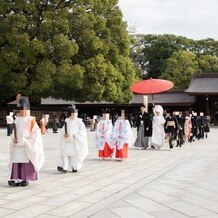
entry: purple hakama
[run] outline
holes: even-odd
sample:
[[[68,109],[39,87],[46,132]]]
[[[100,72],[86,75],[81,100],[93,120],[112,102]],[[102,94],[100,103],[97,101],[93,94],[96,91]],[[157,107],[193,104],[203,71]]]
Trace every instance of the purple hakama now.
[[[14,163],[12,164],[11,179],[17,180],[15,179],[20,179],[27,182],[37,180],[38,178],[38,174],[35,170],[33,165],[30,161],[29,163]]]

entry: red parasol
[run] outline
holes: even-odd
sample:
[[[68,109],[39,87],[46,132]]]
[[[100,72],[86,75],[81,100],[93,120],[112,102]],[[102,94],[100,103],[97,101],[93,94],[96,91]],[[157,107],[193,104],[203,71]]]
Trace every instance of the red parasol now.
[[[153,78],[141,81],[140,81],[132,85],[130,88],[133,93],[141,94],[145,94],[149,95],[150,94],[155,94],[167,91],[171,89],[174,85],[171,81],[167,80],[157,79],[151,79]]]
[[[134,83],[130,88],[133,93],[142,94],[147,95],[152,94],[152,98],[153,104],[154,106],[154,101],[153,94],[161,93],[167,91],[171,89],[174,85],[171,81],[167,80],[159,79],[154,79],[150,78],[150,79],[145,80]]]

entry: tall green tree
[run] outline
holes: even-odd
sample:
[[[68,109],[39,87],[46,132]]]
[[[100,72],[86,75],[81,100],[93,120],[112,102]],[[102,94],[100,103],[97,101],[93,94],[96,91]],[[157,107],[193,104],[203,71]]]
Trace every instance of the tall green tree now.
[[[177,51],[179,52],[174,52],[172,56],[166,62],[166,67],[165,71],[162,75],[161,78],[169,80],[173,82],[174,84],[174,88],[177,89],[187,89],[193,74],[199,72],[198,63],[196,59],[196,55],[194,53],[181,50]]]
[[[151,34],[147,34],[149,35],[136,35],[135,39],[136,41],[135,46],[133,46],[134,50],[132,52],[133,61],[140,64],[143,74],[144,70],[148,74],[144,76],[148,78],[150,77],[155,78],[156,78],[160,77],[163,72],[165,71],[166,65],[166,60],[171,57],[173,53],[181,49],[187,49],[192,41],[193,40],[189,40],[186,38],[181,36],[177,36],[169,34],[159,35]]]
[[[218,56],[218,41],[215,40],[211,38],[206,38],[208,39],[196,40],[192,43],[192,45],[189,50],[196,54],[198,57],[202,55],[207,55]]]
[[[29,95],[31,100],[36,100],[41,98],[50,96],[67,100],[86,101],[99,101],[103,100],[117,102],[128,102],[132,96],[129,90],[129,86],[135,81],[136,75],[129,56],[130,40],[126,28],[126,23],[122,21],[122,13],[117,5],[118,0],[31,0],[2,0],[0,3],[0,24],[1,28],[0,37],[0,59],[1,63],[0,74],[0,100],[6,100],[20,92]]]
[[[201,55],[197,60],[199,65],[200,71],[203,73],[218,73],[218,58],[217,56],[207,55]]]
[[[147,78],[151,77],[156,78],[161,77],[162,73],[164,73],[166,69],[167,60],[171,57],[174,52],[178,52],[180,50],[193,52],[201,61],[203,57],[202,64],[199,64],[202,73],[206,69],[206,72],[212,71],[210,72],[215,72],[215,69],[211,66],[214,66],[214,60],[218,55],[218,41],[209,38],[207,39],[197,40],[189,39],[185,37],[172,35],[168,34],[160,35],[151,34],[145,35],[139,34],[141,35],[135,35],[131,51],[132,60],[140,76]],[[210,70],[207,66],[207,69],[201,65],[211,65]],[[210,58],[206,57],[205,55],[210,55]],[[145,71],[148,74],[144,75]]]

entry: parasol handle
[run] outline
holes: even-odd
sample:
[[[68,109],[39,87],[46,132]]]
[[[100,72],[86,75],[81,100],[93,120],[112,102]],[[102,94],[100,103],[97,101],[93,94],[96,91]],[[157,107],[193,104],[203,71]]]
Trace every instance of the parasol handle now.
[[[65,120],[64,125],[65,129],[65,133],[67,136],[67,122]]]
[[[152,93],[152,102],[153,108],[155,106],[154,101],[154,95]]]
[[[17,141],[17,132],[16,125],[17,124],[13,123],[14,133],[14,137]]]

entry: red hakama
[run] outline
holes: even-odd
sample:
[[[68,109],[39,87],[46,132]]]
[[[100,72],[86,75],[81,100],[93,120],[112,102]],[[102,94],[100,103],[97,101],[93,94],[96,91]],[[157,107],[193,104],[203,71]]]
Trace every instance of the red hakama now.
[[[98,157],[105,158],[112,157],[113,155],[114,149],[111,149],[106,141],[104,148],[104,150],[99,150],[98,155]]]
[[[128,145],[126,142],[123,146],[123,148],[119,150],[117,147],[116,145],[116,158],[127,158],[128,156]]]

